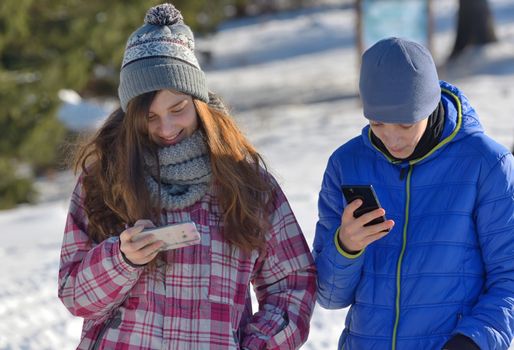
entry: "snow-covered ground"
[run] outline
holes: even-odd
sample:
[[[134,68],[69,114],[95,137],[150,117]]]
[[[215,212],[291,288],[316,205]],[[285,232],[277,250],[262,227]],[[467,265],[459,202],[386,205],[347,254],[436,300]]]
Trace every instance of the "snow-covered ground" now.
[[[240,125],[264,156],[273,172],[283,186],[308,241],[312,243],[317,212],[316,203],[322,174],[329,155],[338,146],[358,133],[364,124],[357,95],[357,54],[354,47],[353,31],[356,15],[348,8],[327,7],[321,9],[244,21],[228,26],[212,38],[198,40],[198,47],[209,47],[213,52],[213,60],[206,70],[210,88],[221,94],[232,107]],[[74,349],[80,336],[81,320],[70,315],[57,298],[57,276],[59,253],[67,206],[67,199],[74,181],[70,174],[64,173],[51,180],[39,181],[42,194],[41,204],[0,212],[1,242],[0,251],[0,349]],[[441,77],[455,83],[465,92],[478,112],[488,133],[510,149],[514,143],[514,124],[511,119],[514,108],[514,3],[510,0],[491,0],[500,42],[478,50],[470,50],[451,67],[443,67],[444,58],[449,54],[454,36],[453,30],[457,0],[436,0],[435,4],[436,28],[433,52],[441,71]],[[304,349],[334,349],[344,324],[345,310],[326,311],[317,306],[312,320],[310,337]]]

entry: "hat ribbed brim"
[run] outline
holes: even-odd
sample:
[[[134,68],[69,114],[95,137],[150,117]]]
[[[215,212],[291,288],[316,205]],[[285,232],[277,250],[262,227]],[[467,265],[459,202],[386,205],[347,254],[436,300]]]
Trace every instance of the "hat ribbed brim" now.
[[[135,97],[148,92],[166,89],[174,90],[194,97],[205,102],[209,102],[208,92],[205,75],[202,71],[184,62],[164,57],[156,57],[134,61],[121,69],[120,76],[120,83],[118,91],[122,109],[125,111],[130,100]]]

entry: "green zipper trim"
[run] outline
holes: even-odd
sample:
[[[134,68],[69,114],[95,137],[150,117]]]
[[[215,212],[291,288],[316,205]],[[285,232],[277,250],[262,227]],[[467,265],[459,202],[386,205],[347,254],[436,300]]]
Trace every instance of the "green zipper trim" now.
[[[435,146],[432,150],[422,157],[412,161],[408,163],[412,165],[419,162],[428,157],[436,151],[451,141],[456,135],[459,131],[462,125],[462,106],[460,101],[458,97],[450,91],[446,89],[442,89],[442,91],[449,95],[449,96],[453,98],[457,106],[457,113],[458,113],[456,126],[452,133]]]
[[[407,194],[405,210],[405,222],[403,228],[403,240],[402,247],[398,261],[397,265],[397,269],[396,286],[397,290],[395,304],[395,311],[396,313],[392,339],[392,349],[395,350],[396,348],[396,344],[397,330],[399,322],[400,314],[400,303],[401,281],[401,273],[402,263],[404,255],[406,249],[407,239],[407,230],[409,218],[410,196],[410,185],[411,177],[413,169],[413,164],[409,165],[409,169],[406,181],[406,194]]]
[[[425,159],[431,155],[436,151],[448,143],[453,139],[460,129],[462,125],[462,106],[460,101],[458,97],[448,89],[441,88],[441,91],[447,94],[452,97],[455,102],[457,106],[457,113],[458,113],[456,126],[452,133],[447,137],[440,142],[430,151],[427,154],[420,158],[410,161],[409,164],[413,165]],[[368,132],[368,136],[370,143],[375,150],[384,155],[384,156],[390,163],[394,164],[398,164],[402,162],[401,160],[395,160],[391,158],[381,151],[377,146],[373,144],[371,137],[371,127],[369,127]]]
[[[446,89],[442,89],[442,91],[454,99],[457,106],[457,113],[458,113],[456,126],[452,133],[443,140],[424,156],[415,160],[409,161],[409,170],[406,181],[406,193],[407,195],[405,211],[405,221],[403,229],[403,240],[402,247],[398,261],[397,266],[396,286],[397,290],[395,304],[395,321],[393,329],[392,344],[392,350],[396,350],[397,333],[400,317],[400,306],[401,284],[401,272],[402,264],[407,242],[407,230],[409,218],[410,196],[410,191],[411,177],[414,165],[426,158],[451,141],[456,136],[462,125],[462,106],[458,97],[450,91]],[[393,164],[394,162],[386,156]],[[373,145],[376,149],[380,151],[378,148]]]
[[[395,164],[401,163],[401,161],[395,160],[391,158],[386,154],[379,149],[372,141],[371,136],[371,131],[372,133],[371,127],[369,127],[368,132],[368,136],[370,143],[375,150],[384,155],[384,156],[390,163]]]

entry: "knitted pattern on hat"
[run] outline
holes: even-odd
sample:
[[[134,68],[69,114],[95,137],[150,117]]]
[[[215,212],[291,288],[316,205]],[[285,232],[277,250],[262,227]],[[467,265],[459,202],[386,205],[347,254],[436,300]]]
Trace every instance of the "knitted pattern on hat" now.
[[[190,29],[184,22],[181,14],[172,4],[162,4],[149,9],[145,17],[144,25],[137,29],[129,38],[126,46],[120,73],[120,83],[118,91],[122,109],[126,111],[128,103],[132,98],[145,93],[165,89],[175,90],[194,97],[208,103],[208,91],[205,76],[194,53],[195,46],[193,34]]]
[[[208,105],[212,108],[217,110],[226,115],[230,115],[229,111],[223,101],[216,93],[209,91],[209,100]]]
[[[144,20],[145,24],[154,26],[153,30],[143,31],[136,31],[128,40],[122,66],[123,67],[133,61],[148,57],[168,57],[181,60],[200,69],[196,56],[194,54],[194,40],[192,34],[189,29],[184,23],[181,13],[171,4],[166,4],[167,6],[162,5],[151,8],[147,13]],[[168,26],[174,26],[174,30],[168,29]]]
[[[145,167],[148,174],[146,177],[146,184],[153,200],[157,202],[160,200],[162,207],[171,210],[182,209],[193,204],[202,198],[208,190],[210,185],[212,174],[209,156],[203,133],[200,131],[196,131],[189,137],[174,145],[160,148],[157,153],[158,159],[158,164],[156,159],[148,154],[144,156]],[[160,174],[161,190],[159,194],[159,185],[157,181]]]

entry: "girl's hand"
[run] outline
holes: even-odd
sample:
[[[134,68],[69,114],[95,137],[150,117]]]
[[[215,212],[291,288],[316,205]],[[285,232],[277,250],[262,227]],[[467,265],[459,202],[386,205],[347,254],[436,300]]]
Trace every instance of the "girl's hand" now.
[[[126,259],[131,263],[135,265],[144,265],[151,261],[157,256],[159,249],[164,245],[164,241],[156,241],[155,235],[148,235],[141,239],[133,239],[145,228],[156,226],[149,220],[138,220],[133,227],[128,228],[120,234],[120,248]]]
[[[390,220],[377,224],[365,227],[364,225],[376,218],[378,218],[386,214],[383,208],[376,209],[357,218],[353,216],[355,210],[359,208],[362,204],[362,200],[358,199],[348,204],[343,213],[341,221],[341,225],[338,236],[341,247],[347,252],[351,254],[355,254],[362,250],[371,243],[385,236],[394,225],[394,221]]]

